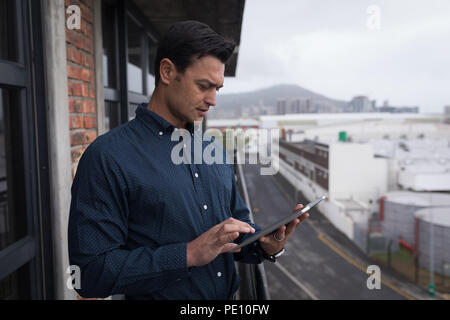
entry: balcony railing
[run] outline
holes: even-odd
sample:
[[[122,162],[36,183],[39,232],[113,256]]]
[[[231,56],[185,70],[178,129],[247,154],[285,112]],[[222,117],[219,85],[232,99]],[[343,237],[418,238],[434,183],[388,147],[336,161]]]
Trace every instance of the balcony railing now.
[[[241,278],[241,282],[240,287],[237,293],[237,299],[242,300],[269,300],[270,297],[268,289],[267,280],[263,264],[253,264],[237,263],[238,272]],[[250,220],[253,224],[254,222],[251,205],[247,190],[245,179],[240,161],[236,161],[235,167],[236,179],[240,193],[244,201],[250,212]],[[239,156],[238,155],[235,151],[235,156]]]

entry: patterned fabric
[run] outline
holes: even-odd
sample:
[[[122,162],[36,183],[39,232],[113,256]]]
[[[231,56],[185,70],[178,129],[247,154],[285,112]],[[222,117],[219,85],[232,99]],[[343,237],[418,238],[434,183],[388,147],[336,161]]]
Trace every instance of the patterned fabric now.
[[[171,136],[176,128],[141,104],[136,111],[136,118],[98,138],[88,147],[80,160],[73,184],[68,233],[70,265],[79,265],[81,272],[81,288],[76,291],[83,297],[105,297],[115,294],[125,294],[127,299],[231,299],[239,286],[239,277],[236,272],[234,261],[239,260],[245,263],[261,263],[264,259],[259,253],[259,243],[255,242],[236,254],[229,253],[221,254],[206,266],[186,268],[186,247],[188,242],[230,217],[250,223],[248,210],[238,193],[232,164],[194,164],[194,143],[191,144],[191,164],[174,164],[171,159],[172,149],[182,141],[171,141]],[[191,137],[202,133],[190,125],[189,130]],[[251,235],[243,234],[235,242],[239,243]],[[217,141],[203,141],[202,149]],[[260,227],[251,224],[258,232]],[[222,155],[227,153],[221,148]]]

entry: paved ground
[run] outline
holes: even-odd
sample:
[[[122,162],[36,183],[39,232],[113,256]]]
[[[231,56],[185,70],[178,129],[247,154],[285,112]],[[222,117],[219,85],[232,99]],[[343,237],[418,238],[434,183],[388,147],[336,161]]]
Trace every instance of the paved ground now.
[[[381,276],[382,282],[380,290],[368,290],[367,281],[369,275],[365,273],[368,266],[373,264],[362,251],[334,227],[317,209],[313,209],[310,218],[299,227],[286,245],[286,254],[279,258],[277,263],[264,262],[271,299],[401,299],[428,298],[423,290],[398,278],[387,270],[381,270]],[[253,165],[243,165],[249,195],[253,211],[255,222],[262,227],[266,226],[291,212],[294,206],[293,200],[288,197],[279,181],[273,176],[260,176],[259,166]]]

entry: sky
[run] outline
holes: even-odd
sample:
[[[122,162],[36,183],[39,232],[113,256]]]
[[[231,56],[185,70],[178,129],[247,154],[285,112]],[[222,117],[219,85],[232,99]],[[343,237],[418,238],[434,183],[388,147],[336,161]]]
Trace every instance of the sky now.
[[[349,101],[356,95],[366,95],[380,106],[386,99],[394,106],[419,106],[422,113],[442,113],[445,105],[450,105],[450,0],[387,0],[383,1],[351,0],[334,1],[330,0],[246,0],[243,19],[236,76],[226,78],[221,94],[251,91],[279,84],[295,84],[332,98]]]

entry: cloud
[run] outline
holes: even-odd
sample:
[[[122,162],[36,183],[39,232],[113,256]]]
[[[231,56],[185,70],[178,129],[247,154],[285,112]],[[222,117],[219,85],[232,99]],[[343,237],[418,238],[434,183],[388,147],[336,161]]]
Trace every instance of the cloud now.
[[[247,0],[244,18],[236,79],[227,78],[223,93],[248,91],[279,83],[294,83],[334,98],[350,100],[354,95],[365,94],[380,101],[386,99],[397,105],[419,105],[422,110],[440,112],[445,104],[450,104],[450,94],[448,89],[450,82],[450,21],[448,17],[450,10],[450,1],[352,1],[348,2],[312,1],[283,1],[282,3],[273,1]],[[369,30],[366,25],[367,16],[366,8],[372,4],[378,5],[381,11],[381,30]]]

